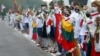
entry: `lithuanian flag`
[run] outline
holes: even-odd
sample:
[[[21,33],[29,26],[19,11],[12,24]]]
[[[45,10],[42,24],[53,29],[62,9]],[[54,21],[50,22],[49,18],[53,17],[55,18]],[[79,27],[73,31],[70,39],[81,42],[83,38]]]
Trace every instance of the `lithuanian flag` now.
[[[37,40],[37,35],[36,26],[36,22],[35,20],[32,24],[33,29],[33,33],[32,38],[33,40]]]
[[[63,17],[61,21],[62,32],[61,36],[62,34],[62,45],[61,43],[62,47],[63,48],[67,51],[68,51],[75,47],[74,42],[74,37],[73,26],[71,22],[65,20],[64,17]]]

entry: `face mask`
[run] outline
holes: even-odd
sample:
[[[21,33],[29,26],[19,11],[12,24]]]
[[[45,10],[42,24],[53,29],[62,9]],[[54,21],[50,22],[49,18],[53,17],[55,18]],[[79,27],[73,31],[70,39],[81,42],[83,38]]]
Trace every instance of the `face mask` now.
[[[58,9],[58,7],[54,7],[54,9]]]
[[[51,13],[55,13],[55,10],[53,9],[52,8]]]
[[[78,14],[80,11],[79,9],[75,9],[75,10]]]
[[[38,12],[41,12],[41,10],[38,10]]]
[[[47,8],[46,7],[42,7],[43,10]]]
[[[71,6],[70,9],[73,10],[75,9]]]
[[[67,17],[71,16],[69,14],[65,14],[66,18]]]
[[[90,8],[92,9],[92,12],[96,12],[97,10],[97,8],[95,7]]]
[[[87,13],[87,10],[83,10],[84,13]]]

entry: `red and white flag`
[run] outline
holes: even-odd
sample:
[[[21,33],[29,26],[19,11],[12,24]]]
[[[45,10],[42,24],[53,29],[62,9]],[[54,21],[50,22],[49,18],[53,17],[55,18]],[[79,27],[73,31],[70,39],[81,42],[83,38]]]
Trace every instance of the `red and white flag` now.
[[[6,8],[2,3],[1,7],[1,11],[2,13],[5,8]]]

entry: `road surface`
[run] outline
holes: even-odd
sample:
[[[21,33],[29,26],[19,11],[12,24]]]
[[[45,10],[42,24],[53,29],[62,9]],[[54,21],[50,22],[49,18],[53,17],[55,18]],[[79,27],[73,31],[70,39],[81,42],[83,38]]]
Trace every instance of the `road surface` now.
[[[24,36],[15,31],[13,28],[8,25],[7,21],[2,21],[0,18],[0,56],[52,56],[50,54],[44,51],[39,48],[33,43],[29,40],[25,38],[24,37]]]

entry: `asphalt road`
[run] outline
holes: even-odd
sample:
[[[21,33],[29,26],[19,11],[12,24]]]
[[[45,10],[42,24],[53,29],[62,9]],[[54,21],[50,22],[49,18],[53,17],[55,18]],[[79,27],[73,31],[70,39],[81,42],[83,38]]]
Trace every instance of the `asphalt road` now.
[[[25,38],[24,37],[24,36],[18,33],[14,30],[13,29],[13,28],[8,25],[7,21],[2,21],[0,18],[0,56],[52,56],[50,54],[44,51],[39,48],[33,43],[29,40]]]

